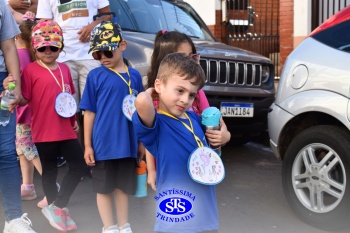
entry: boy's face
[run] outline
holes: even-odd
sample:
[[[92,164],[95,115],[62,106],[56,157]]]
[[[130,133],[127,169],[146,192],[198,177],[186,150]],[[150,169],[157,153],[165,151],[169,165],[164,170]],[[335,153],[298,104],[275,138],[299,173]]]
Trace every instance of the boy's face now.
[[[126,48],[126,41],[122,41],[119,43],[119,47],[112,51],[108,51],[107,53],[111,53],[113,55],[112,57],[108,56],[106,56],[106,53],[102,51],[95,52],[93,53],[97,53],[97,57],[96,54],[92,56],[96,57],[101,58],[97,60],[99,60],[101,64],[108,68],[110,68],[117,69],[117,68],[123,61],[122,57],[122,53]]]
[[[155,89],[159,95],[159,109],[169,113],[176,117],[181,118],[185,118],[184,114],[187,109],[192,106],[192,104],[198,91],[198,86],[192,84],[190,81],[194,81],[193,79],[187,80],[180,76],[175,74],[169,77],[166,83],[156,78],[155,85]]]

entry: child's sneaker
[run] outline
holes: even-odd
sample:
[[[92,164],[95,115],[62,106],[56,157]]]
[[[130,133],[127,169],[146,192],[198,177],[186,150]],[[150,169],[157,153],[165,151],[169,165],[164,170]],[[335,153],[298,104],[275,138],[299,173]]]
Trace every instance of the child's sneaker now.
[[[70,213],[69,212],[68,208],[64,207],[66,208],[63,208],[64,211],[66,215],[66,230],[68,231],[72,231],[77,230],[77,226],[76,224],[71,217]]]
[[[24,213],[20,218],[14,219],[10,221],[9,222],[5,221],[5,226],[3,232],[6,233],[36,233],[31,227],[32,224],[26,213]]]
[[[119,228],[119,233],[132,233],[132,231],[130,227],[130,224],[129,223],[125,223],[122,227]]]
[[[46,196],[42,199],[42,200],[37,203],[37,205],[39,208],[43,208],[47,206],[48,206],[48,204]],[[57,188],[58,192],[60,190],[60,186],[59,183],[56,183]]]
[[[116,225],[112,225],[114,226],[111,226],[106,229],[103,227],[102,229],[102,233],[120,233],[119,230],[118,226]]]
[[[59,208],[53,204],[43,208],[42,211],[43,214],[50,223],[51,226],[58,230],[62,232],[66,232],[66,224],[65,226],[66,219],[66,215],[65,211],[61,208]]]
[[[21,187],[21,199],[24,200],[33,200],[37,198],[36,192],[33,184],[22,184]]]

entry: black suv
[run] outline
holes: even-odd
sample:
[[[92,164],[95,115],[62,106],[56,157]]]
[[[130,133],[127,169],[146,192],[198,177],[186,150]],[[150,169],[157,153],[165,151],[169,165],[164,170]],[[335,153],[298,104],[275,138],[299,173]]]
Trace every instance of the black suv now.
[[[191,6],[182,0],[110,0],[111,11],[115,12],[117,22],[121,25],[123,32],[123,38],[127,41],[128,45],[124,55],[130,65],[138,70],[145,79],[149,67],[155,35],[159,30],[178,31],[189,35],[195,43],[197,51],[201,56],[200,63],[206,74],[206,84],[203,89],[211,106],[215,106],[220,109],[227,125],[233,137],[231,141],[237,144],[243,143],[255,136],[259,135],[267,129],[267,117],[268,109],[273,102],[275,93],[274,84],[274,69],[271,60],[258,54],[223,44],[218,42],[204,22]]]

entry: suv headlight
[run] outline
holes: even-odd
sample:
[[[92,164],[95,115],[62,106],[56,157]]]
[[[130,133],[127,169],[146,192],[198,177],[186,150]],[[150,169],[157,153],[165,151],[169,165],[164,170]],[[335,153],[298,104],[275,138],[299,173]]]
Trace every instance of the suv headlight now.
[[[262,66],[262,74],[261,72],[262,78],[262,83],[267,83],[269,79],[270,75],[270,67],[268,66]]]

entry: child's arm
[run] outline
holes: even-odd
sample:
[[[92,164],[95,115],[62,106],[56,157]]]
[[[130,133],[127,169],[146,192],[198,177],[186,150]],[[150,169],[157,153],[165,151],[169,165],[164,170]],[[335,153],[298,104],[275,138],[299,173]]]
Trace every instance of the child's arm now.
[[[92,131],[96,114],[93,112],[86,110],[85,109],[84,116],[84,144],[85,148],[84,157],[85,161],[88,166],[95,166],[94,153],[92,146]]]
[[[220,126],[221,124],[220,130],[211,130],[207,129],[205,134],[211,146],[222,146],[226,144],[226,143],[230,141],[231,135],[229,131],[228,132],[227,127],[222,118],[220,120]]]
[[[150,128],[153,127],[154,122],[155,118],[155,109],[154,109],[152,96],[155,92],[154,88],[148,88],[145,92],[141,92],[136,98],[135,102],[135,106],[137,111],[137,113],[140,118],[140,119],[144,125],[145,126]]]
[[[151,187],[155,192],[156,190],[156,172],[155,163],[155,159],[151,153],[146,149],[146,160],[148,176],[147,177],[147,182]]]

